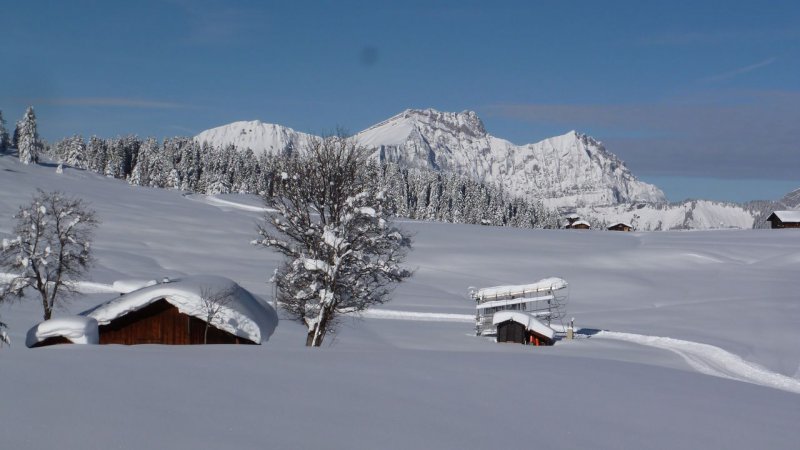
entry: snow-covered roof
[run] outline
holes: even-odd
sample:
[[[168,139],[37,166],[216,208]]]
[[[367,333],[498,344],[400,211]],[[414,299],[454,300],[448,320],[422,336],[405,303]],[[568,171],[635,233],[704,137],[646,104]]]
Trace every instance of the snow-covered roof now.
[[[530,284],[520,285],[507,285],[484,288],[480,289],[473,294],[475,299],[482,300],[489,298],[525,296],[545,291],[556,290],[562,289],[567,287],[567,282],[561,278],[553,277],[549,277]]]
[[[608,228],[612,228],[618,226],[622,226],[630,228],[632,228],[632,227],[629,223],[623,222],[616,222],[609,225]]]
[[[555,297],[552,295],[544,295],[546,296],[536,297],[531,298],[529,297],[519,297],[521,298],[503,300],[489,301],[476,305],[476,309],[486,309],[496,307],[506,306],[524,303],[528,303],[551,300]]]
[[[128,293],[146,287],[152,286],[157,284],[156,280],[125,279],[126,280],[118,280],[113,282],[112,287],[114,290],[120,293]]]
[[[575,213],[572,213],[565,216],[566,219],[579,219],[580,217],[579,215]]]
[[[494,314],[493,319],[493,326],[510,320],[521,324],[526,327],[526,329],[546,337],[551,340],[555,338],[555,331],[551,328],[534,317],[528,314],[516,311],[501,311]]]
[[[800,210],[783,210],[781,211],[774,211],[772,215],[776,216],[781,222],[800,222]]]
[[[96,344],[99,342],[98,329],[98,322],[93,318],[81,316],[69,316],[63,317],[55,318],[41,322],[29,330],[26,337],[26,346],[31,347],[49,338],[56,337],[63,337],[75,344]]]
[[[591,224],[588,222],[584,220],[578,220],[572,223],[572,225],[573,229],[579,225],[584,225],[588,227],[591,227]]]
[[[273,309],[231,280],[220,276],[194,276],[142,288],[121,296],[80,314],[96,319],[98,324],[105,325],[117,318],[138,310],[162,298],[176,307],[180,312],[205,321],[207,317],[202,298],[202,290],[214,293],[232,290],[232,296],[229,302],[221,307],[221,311],[211,322],[215,327],[257,343],[267,342],[277,324],[277,315]]]

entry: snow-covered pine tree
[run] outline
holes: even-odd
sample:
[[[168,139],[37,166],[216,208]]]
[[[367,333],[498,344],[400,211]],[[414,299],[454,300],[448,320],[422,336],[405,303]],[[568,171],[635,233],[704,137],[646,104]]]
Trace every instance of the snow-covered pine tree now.
[[[385,193],[375,189],[375,181],[368,179],[374,171],[366,170],[369,152],[344,137],[336,136],[312,141],[304,155],[284,158],[279,168],[281,180],[273,197],[264,197],[266,204],[277,211],[266,216],[267,225],[259,226],[260,237],[255,244],[273,248],[286,258],[276,278],[279,301],[290,315],[307,326],[306,346],[320,346],[328,333],[334,332],[340,314],[360,311],[389,300],[391,284],[401,281],[412,274],[400,265],[410,244],[410,238],[390,223],[392,212]]]
[[[73,167],[80,169],[86,169],[86,141],[83,140],[83,136],[77,134],[66,139],[66,144],[63,155],[62,155],[64,162]]]
[[[158,143],[154,138],[150,137],[145,140],[139,147],[129,179],[129,184],[140,186],[150,186],[150,164],[155,155],[158,150]]]
[[[38,134],[35,114],[32,106],[29,106],[23,118],[17,124],[15,134],[16,146],[18,150],[19,159],[23,164],[38,163],[39,157],[39,152],[41,145]]]
[[[3,116],[2,111],[0,111],[0,152],[4,152],[7,151],[11,144],[8,132],[6,128],[6,122]]]

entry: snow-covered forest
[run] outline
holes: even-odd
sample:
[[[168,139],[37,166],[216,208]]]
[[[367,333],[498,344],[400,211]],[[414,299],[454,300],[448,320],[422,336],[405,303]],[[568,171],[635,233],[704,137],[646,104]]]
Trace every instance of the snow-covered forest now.
[[[170,138],[160,142],[153,138],[142,139],[133,135],[108,139],[92,137],[87,141],[80,135],[63,139],[49,148],[50,156],[55,160],[76,168],[86,169],[109,177],[127,180],[132,185],[182,190],[206,194],[249,193],[272,196],[280,172],[276,169],[293,149],[288,149],[280,155],[262,154],[258,156],[250,149],[238,150],[233,146],[217,147],[185,137]],[[373,180],[385,189],[399,216],[412,219],[527,228],[558,228],[558,214],[541,203],[513,197],[494,184],[479,182],[455,173],[445,173],[422,169],[408,169],[392,163],[382,164],[372,162]]]

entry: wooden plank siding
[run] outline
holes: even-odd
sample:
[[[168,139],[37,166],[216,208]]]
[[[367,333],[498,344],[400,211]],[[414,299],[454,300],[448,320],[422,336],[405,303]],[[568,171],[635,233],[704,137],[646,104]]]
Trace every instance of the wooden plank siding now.
[[[497,337],[496,341],[499,343],[508,342],[535,345],[553,345],[554,341],[549,338],[531,330],[526,330],[525,326],[512,320],[508,320],[497,325]]]
[[[182,313],[176,307],[162,298],[141,309],[129,313],[117,318],[108,324],[99,326],[99,344],[118,344],[127,345],[150,344],[191,345],[204,344],[205,321]],[[211,326],[208,332],[208,344],[256,344],[251,341]]]

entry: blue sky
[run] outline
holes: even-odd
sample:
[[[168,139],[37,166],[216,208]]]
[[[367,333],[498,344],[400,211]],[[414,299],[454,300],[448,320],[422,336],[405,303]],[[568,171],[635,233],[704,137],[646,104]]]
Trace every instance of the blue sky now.
[[[181,1],[29,1],[4,4],[0,106],[8,123],[16,121],[29,103],[36,107],[41,135],[51,141],[72,134],[111,136],[130,133],[160,136],[185,135],[237,120],[259,119],[318,134],[341,126],[355,132],[406,109],[431,107],[447,111],[475,110],[490,133],[522,144],[577,129],[602,141],[642,179],[657,183],[673,201],[688,197],[739,201],[760,198],[775,198],[800,185],[800,2],[694,1],[646,2],[486,2],[456,1],[351,2]]]

